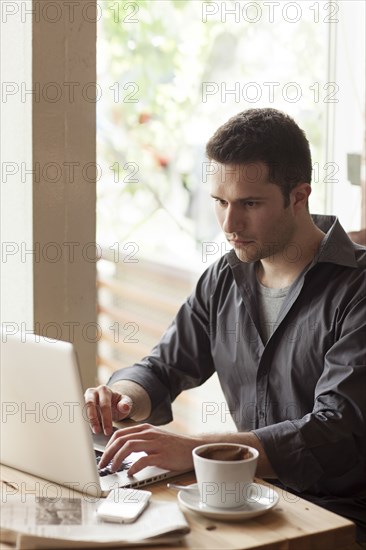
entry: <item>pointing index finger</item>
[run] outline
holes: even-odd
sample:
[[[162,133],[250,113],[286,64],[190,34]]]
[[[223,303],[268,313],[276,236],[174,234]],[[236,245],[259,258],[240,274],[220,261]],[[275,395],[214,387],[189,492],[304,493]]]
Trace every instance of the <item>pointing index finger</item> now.
[[[111,390],[103,386],[99,391],[99,406],[101,418],[102,423],[105,435],[111,435],[113,430],[112,419],[112,401]]]
[[[93,433],[97,434],[101,432],[101,428],[99,420],[97,406],[97,402],[96,404],[98,393],[90,390],[85,393],[85,400],[86,414],[92,429]]]

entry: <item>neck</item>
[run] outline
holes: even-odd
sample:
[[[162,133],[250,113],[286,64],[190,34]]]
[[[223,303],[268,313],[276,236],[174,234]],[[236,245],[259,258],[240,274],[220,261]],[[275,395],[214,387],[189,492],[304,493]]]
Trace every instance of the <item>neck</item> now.
[[[302,224],[294,234],[291,240],[291,244],[277,252],[269,258],[265,258],[260,260],[257,273],[258,279],[263,285],[272,288],[282,288],[290,285],[313,259],[316,254],[325,235],[313,222],[309,215],[309,220]]]

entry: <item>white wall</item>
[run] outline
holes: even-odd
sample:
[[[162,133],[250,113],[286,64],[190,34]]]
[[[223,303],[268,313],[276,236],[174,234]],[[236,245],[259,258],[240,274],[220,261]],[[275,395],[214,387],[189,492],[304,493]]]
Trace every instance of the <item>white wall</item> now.
[[[33,241],[32,226],[32,185],[21,181],[21,163],[25,163],[28,167],[32,165],[32,101],[21,102],[20,86],[31,89],[32,85],[32,21],[29,17],[22,23],[20,11],[13,15],[7,14],[3,2],[1,6],[1,71],[2,83],[1,106],[1,264],[1,323],[25,323],[28,329],[33,329],[33,263],[31,255],[22,258],[21,250],[31,250]],[[9,94],[3,94],[7,90]],[[10,171],[15,172],[11,176]]]

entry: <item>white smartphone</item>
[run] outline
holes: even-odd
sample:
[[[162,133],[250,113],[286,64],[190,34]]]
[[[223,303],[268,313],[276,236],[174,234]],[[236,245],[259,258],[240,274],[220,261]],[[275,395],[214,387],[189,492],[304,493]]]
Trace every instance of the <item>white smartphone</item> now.
[[[152,495],[150,491],[131,489],[118,488],[111,491],[108,496],[97,509],[97,517],[102,520],[107,522],[126,523],[133,523],[147,506]]]

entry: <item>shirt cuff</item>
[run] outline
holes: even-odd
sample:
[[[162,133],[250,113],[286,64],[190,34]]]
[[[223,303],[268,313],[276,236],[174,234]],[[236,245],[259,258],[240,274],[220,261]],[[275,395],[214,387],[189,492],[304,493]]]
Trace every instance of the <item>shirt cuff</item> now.
[[[297,427],[290,421],[285,421],[270,426],[257,429],[252,431],[260,440],[270,463],[279,480],[288,487],[296,491],[300,492],[304,491],[316,483],[324,473],[323,469],[315,457],[306,445]]]
[[[107,383],[108,386],[120,381],[126,380],[134,382],[143,387],[150,397],[152,414],[145,421],[157,425],[167,424],[173,420],[171,405],[171,401],[166,389],[163,385],[151,371],[147,366],[139,365],[135,365],[133,366],[124,368],[113,373]]]

